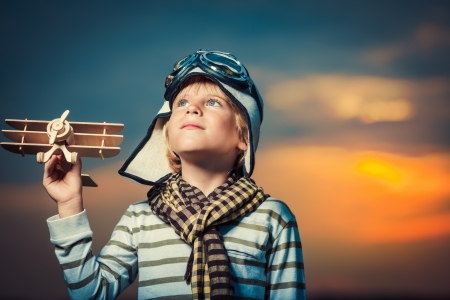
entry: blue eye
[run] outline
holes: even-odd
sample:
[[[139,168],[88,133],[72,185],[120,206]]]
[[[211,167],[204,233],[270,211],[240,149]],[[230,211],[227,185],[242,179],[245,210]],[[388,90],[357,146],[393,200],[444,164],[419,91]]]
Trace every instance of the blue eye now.
[[[188,104],[189,103],[185,100],[181,100],[179,101],[178,102],[178,106],[183,107],[183,106],[187,106]]]
[[[210,99],[207,104],[209,105],[207,106],[220,106],[220,105],[219,101],[212,99]]]

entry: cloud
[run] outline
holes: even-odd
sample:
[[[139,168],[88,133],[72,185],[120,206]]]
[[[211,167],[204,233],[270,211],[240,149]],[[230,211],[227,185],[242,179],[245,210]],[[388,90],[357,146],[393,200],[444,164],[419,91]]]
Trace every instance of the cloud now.
[[[405,43],[398,43],[400,44],[396,44],[380,48],[373,50],[366,54],[366,58],[370,63],[375,64],[386,63],[394,60],[404,55],[408,52],[408,48],[403,44]]]
[[[366,60],[373,64],[386,64],[400,58],[413,54],[424,54],[429,55],[440,51],[444,51],[450,47],[450,28],[432,23],[424,23],[420,25],[408,36],[403,39],[392,44],[374,49],[365,54]]]
[[[426,148],[443,149],[448,147],[450,142],[446,129],[449,125],[450,115],[450,78],[410,79],[400,79],[372,76],[333,74],[316,74],[307,76],[281,80],[269,86],[263,96],[266,102],[266,113],[262,131],[266,136],[262,141],[262,145],[284,138],[300,138],[304,145],[338,145],[346,147],[362,146],[366,149],[380,149],[411,154],[421,152]]]
[[[318,108],[322,110],[322,118],[331,117],[343,120],[356,118],[365,123],[392,121],[403,121],[409,119],[413,116],[414,106],[411,100],[414,89],[414,83],[408,80],[394,79],[370,76],[328,75],[311,75],[305,77],[281,82],[270,87],[265,97],[268,103],[274,108],[282,111],[301,120],[300,116],[317,116],[318,112],[311,112]],[[311,106],[311,102],[317,102],[320,106]]]
[[[426,23],[421,25],[416,29],[414,39],[415,43],[422,49],[426,51],[450,47],[450,28],[445,27],[430,23]]]
[[[420,79],[398,78],[360,74],[326,73],[315,73],[302,75],[301,71],[294,73],[274,71],[252,65],[251,71],[265,101],[265,113],[261,131],[262,135],[261,146],[265,147],[276,140],[300,138],[303,144],[339,145],[344,146],[367,145],[380,149],[406,153],[421,152],[425,148],[446,149],[450,144],[446,130],[450,123],[450,77],[435,77]]]

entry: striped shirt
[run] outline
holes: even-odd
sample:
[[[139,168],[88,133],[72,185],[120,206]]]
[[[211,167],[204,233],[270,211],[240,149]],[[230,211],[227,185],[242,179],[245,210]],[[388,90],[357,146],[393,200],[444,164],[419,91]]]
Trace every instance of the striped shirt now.
[[[138,289],[139,299],[192,299],[191,287],[184,280],[187,262],[191,252],[191,247],[179,238],[170,226],[159,219],[151,210],[147,200],[129,206],[112,233],[111,239],[96,258],[91,250],[92,234],[85,211],[73,216],[61,219],[57,215],[46,220],[50,230],[51,241],[55,246],[55,252],[63,270],[70,297],[74,299],[114,299],[135,280],[139,271],[139,284]],[[273,198],[269,198],[259,206],[257,210],[242,218],[219,226],[230,262],[234,283],[235,299],[306,299],[302,249],[297,224],[294,216],[283,202]]]

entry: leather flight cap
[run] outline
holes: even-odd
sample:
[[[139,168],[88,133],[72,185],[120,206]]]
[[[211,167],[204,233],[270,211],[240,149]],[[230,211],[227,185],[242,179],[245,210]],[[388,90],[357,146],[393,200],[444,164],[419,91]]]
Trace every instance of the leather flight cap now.
[[[249,83],[241,82],[237,82],[224,76],[199,63],[189,65],[175,76],[167,88],[164,96],[165,100],[161,108],[153,120],[145,136],[118,172],[121,175],[140,184],[151,185],[157,184],[163,182],[172,174],[166,154],[167,149],[163,132],[163,128],[165,124],[169,119],[171,115],[171,103],[173,99],[177,94],[182,83],[188,78],[192,76],[205,76],[214,81],[225,94],[241,109],[245,116],[248,126],[249,143],[247,152],[242,167],[243,176],[250,177],[253,171],[255,163],[255,154],[258,144],[263,113],[263,101],[256,87],[249,77]]]

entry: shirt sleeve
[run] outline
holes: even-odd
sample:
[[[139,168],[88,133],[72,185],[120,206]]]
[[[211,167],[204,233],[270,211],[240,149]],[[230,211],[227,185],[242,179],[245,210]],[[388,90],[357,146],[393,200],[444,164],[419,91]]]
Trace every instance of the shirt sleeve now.
[[[130,217],[125,214],[121,219],[113,232],[110,240],[97,257],[92,252],[91,246],[92,242],[92,234],[87,217],[86,210],[76,215],[61,219],[57,215],[46,220],[50,231],[50,240],[55,246],[55,253],[63,271],[69,294],[71,299],[114,299],[137,278],[137,253],[133,238],[133,234]]]
[[[266,294],[266,299],[306,299],[305,279],[304,272],[304,266],[302,248],[298,227],[295,218],[287,222],[268,250],[268,258]]]

